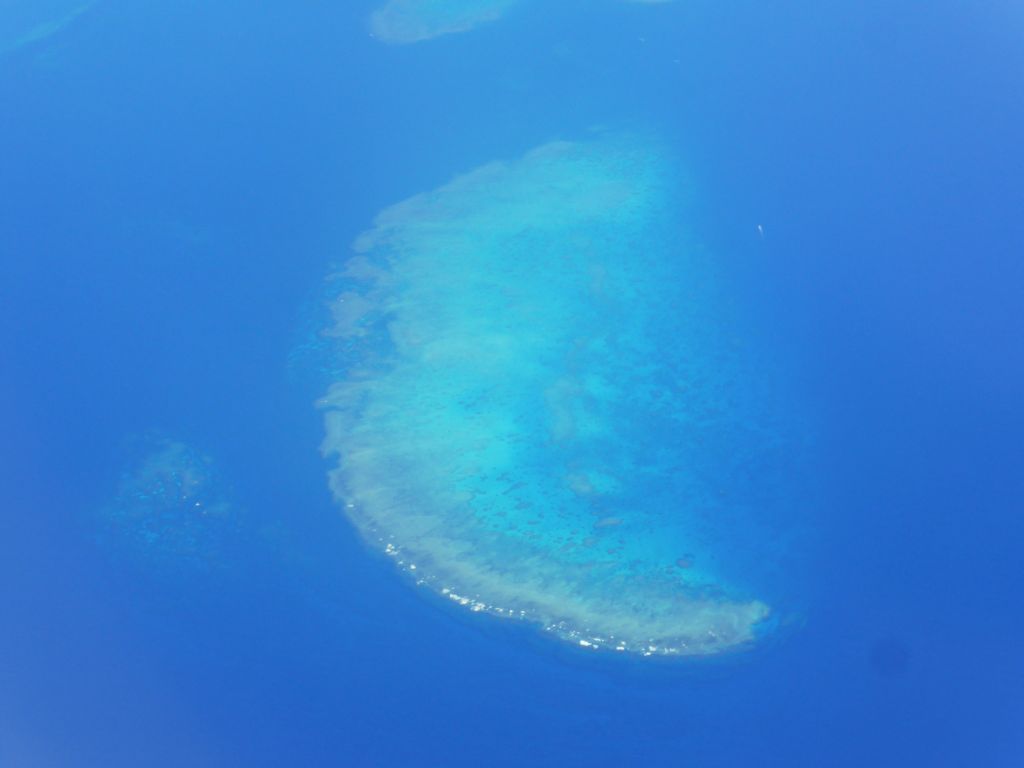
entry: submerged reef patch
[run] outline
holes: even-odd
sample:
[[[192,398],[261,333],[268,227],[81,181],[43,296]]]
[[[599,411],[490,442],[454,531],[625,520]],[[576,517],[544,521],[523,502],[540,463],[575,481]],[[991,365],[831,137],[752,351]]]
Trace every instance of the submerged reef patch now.
[[[751,644],[770,612],[751,577],[773,554],[760,536],[749,471],[772,441],[750,397],[758,381],[729,332],[709,260],[692,242],[686,200],[670,155],[661,144],[640,136],[609,134],[582,141],[548,143],[513,161],[491,163],[382,211],[341,268],[329,337],[345,373],[322,399],[326,425],[323,453],[338,460],[329,485],[368,544],[386,553],[418,583],[473,611],[526,620],[580,646],[651,655],[707,655]]]
[[[96,4],[96,0],[85,2],[70,3],[66,0],[51,0],[44,2],[37,0],[15,0],[15,2],[5,3],[0,11],[0,54],[12,53],[49,39],[68,28]]]
[[[100,512],[101,523],[100,540],[106,549],[148,569],[208,571],[221,569],[228,565],[240,528],[236,510],[230,502],[211,458],[185,443],[165,438],[147,438],[135,442],[131,456],[121,474],[114,497]]]
[[[526,4],[532,0],[391,0],[370,15],[370,27],[373,35],[384,42],[401,44],[418,42],[450,34],[469,31],[479,26],[498,20],[514,7]],[[674,0],[626,0],[627,2],[652,3],[666,3]]]
[[[467,31],[480,25],[497,20],[510,8],[520,4],[521,0],[388,0],[390,1],[371,15],[370,22],[371,31],[377,38],[389,43],[412,43],[448,34]]]

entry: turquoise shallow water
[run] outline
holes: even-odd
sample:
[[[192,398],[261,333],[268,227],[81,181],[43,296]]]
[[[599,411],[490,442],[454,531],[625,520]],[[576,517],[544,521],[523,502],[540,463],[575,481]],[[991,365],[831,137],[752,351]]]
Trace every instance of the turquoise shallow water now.
[[[333,492],[370,543],[390,555],[415,581],[474,611],[525,619],[581,646],[651,654],[710,654],[748,644],[771,612],[749,576],[779,558],[784,535],[765,524],[768,477],[749,483],[748,468],[770,459],[783,442],[758,382],[771,372],[757,369],[729,312],[711,259],[696,248],[686,202],[689,191],[665,145],[638,135],[602,134],[574,142],[550,142],[515,160],[492,162],[381,212],[342,266],[331,331],[347,373],[325,397],[327,435],[323,450],[339,462],[331,477]]]

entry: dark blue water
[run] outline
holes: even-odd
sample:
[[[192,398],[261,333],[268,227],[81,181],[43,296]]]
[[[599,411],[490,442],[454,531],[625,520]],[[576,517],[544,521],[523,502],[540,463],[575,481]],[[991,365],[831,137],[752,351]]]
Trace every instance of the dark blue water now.
[[[531,8],[473,32],[406,47],[383,46],[365,34],[370,4],[146,4],[100,1],[41,39],[25,41],[25,31],[74,11],[75,4],[0,7],[0,766],[740,766],[1015,766],[1024,764],[1024,653],[1020,650],[1024,484],[1024,265],[1024,98],[1024,14],[1010,2],[694,3],[649,6],[565,0],[554,10]],[[694,217],[706,248],[720,258],[740,310],[756,323],[813,428],[805,489],[813,527],[798,625],[741,656],[683,664],[580,655],[518,627],[454,613],[427,600],[363,547],[330,498],[318,449],[323,425],[312,404],[331,375],[301,351],[315,341],[324,276],[380,209],[495,158],[513,157],[552,138],[575,138],[595,124],[659,130],[692,170]],[[153,558],[113,509],[141,489],[125,480],[163,440],[187,447],[203,488],[188,500],[230,503],[230,524],[211,523],[214,554],[204,560],[190,532]],[[147,505],[174,525],[174,508]]]

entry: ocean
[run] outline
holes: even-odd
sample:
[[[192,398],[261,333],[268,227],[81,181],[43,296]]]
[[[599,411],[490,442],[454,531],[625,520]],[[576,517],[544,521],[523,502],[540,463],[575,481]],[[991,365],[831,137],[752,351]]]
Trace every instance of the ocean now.
[[[1003,0],[732,3],[599,0],[363,0],[314,4],[0,0],[0,767],[156,766],[535,767],[944,766],[1024,766],[1024,570],[1024,145],[1024,11]]]

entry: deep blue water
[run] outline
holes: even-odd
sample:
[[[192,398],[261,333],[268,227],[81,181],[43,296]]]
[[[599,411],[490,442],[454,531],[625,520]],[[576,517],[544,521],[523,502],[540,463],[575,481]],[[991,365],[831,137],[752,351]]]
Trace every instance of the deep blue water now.
[[[100,0],[49,36],[13,47],[35,24],[64,17],[76,4],[0,5],[0,766],[740,766],[1015,766],[1024,764],[1024,672],[1021,550],[1024,545],[1024,215],[1024,13],[1010,2],[690,3],[651,5],[566,0],[553,9],[528,8],[472,32],[408,46],[385,46],[366,35],[368,4],[130,3]],[[380,209],[493,159],[513,157],[552,138],[575,138],[595,124],[659,130],[691,170],[696,227],[731,279],[737,306],[755,322],[812,427],[805,490],[812,526],[799,625],[743,655],[679,664],[582,655],[521,628],[450,611],[421,596],[360,542],[329,497],[321,455],[322,418],[312,406],[327,377],[301,351],[319,328],[323,277]],[[210,457],[238,527],[214,565],[150,561],[127,543],[111,547],[107,510],[140,447],[172,439]]]

